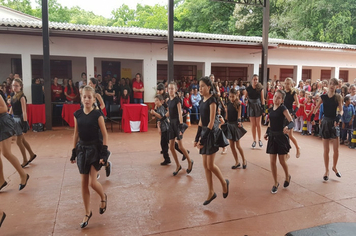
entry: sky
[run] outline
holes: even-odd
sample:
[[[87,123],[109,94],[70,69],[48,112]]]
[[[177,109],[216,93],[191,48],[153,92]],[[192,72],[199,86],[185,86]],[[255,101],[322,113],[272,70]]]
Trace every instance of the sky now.
[[[168,5],[168,0],[58,0],[56,1],[62,5],[62,6],[66,6],[70,8],[74,6],[79,6],[79,7],[88,11],[91,11],[98,15],[101,15],[108,18],[111,16],[111,11],[116,8],[118,8],[123,4],[124,4],[128,5],[131,9],[135,9],[137,4],[139,3],[142,5],[150,5],[152,6],[156,4],[164,5]],[[35,4],[35,0],[31,0],[32,4]]]

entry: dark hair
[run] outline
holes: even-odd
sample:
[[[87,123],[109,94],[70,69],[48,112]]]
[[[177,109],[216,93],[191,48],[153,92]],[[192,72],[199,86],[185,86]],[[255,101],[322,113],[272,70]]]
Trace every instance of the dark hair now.
[[[279,92],[282,96],[282,100],[284,100],[286,96],[286,93],[282,90],[279,89],[275,92]]]
[[[95,92],[99,94],[102,94],[102,90],[100,86],[98,86],[98,80],[96,78],[92,77],[91,79],[90,77],[90,81],[95,85]]]
[[[121,91],[123,91],[121,97],[122,98],[127,99],[129,96],[129,92],[127,88],[125,88]],[[125,94],[124,96],[124,90],[128,91],[127,92],[126,96]]]
[[[67,90],[68,94],[71,94],[72,92],[72,90],[69,84],[69,81],[72,81],[73,92],[76,96],[77,94],[77,90],[75,89],[75,85],[73,84],[73,80],[72,79],[68,79],[68,82],[66,88],[67,86]]]
[[[161,101],[165,100],[164,99],[162,95],[156,95],[155,98],[159,99]]]
[[[201,81],[205,84],[210,87],[210,94],[218,100],[216,101],[219,101],[219,97],[217,93],[216,89],[210,78],[211,77],[204,76],[206,77],[203,77],[199,80]]]
[[[239,99],[236,99],[233,103],[233,105],[236,110],[237,111],[238,111],[240,107],[240,103]],[[232,88],[229,93],[233,94],[237,96],[238,91],[236,89]]]
[[[256,89],[259,93],[263,88],[263,87],[261,83],[259,81],[256,86]],[[256,74],[255,73],[252,77],[252,78],[257,77],[259,78],[260,77]]]
[[[86,74],[87,73],[83,72],[81,74],[81,78],[84,74],[86,77]]]
[[[135,78],[138,74],[140,77],[141,80],[142,78],[142,77],[140,73],[136,73]]]
[[[163,83],[159,83],[157,86],[157,90],[165,90],[165,87]]]
[[[350,96],[346,96],[345,98],[344,96],[344,101],[345,103],[350,100]]]

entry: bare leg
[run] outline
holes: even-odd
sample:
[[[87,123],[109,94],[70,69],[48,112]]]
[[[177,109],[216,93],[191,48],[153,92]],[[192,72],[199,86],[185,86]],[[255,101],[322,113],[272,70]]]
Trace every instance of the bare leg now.
[[[98,194],[101,198],[102,201],[105,201],[105,196],[102,185],[97,180],[97,173],[98,171],[93,167],[95,166],[91,166],[91,169],[89,175],[90,176],[89,180],[89,184],[94,191],[98,193]],[[104,208],[106,204],[105,202],[101,202],[101,208]]]
[[[175,139],[173,139],[169,141],[170,143],[170,150],[175,161],[176,165],[176,173],[179,170],[180,166],[179,160],[178,159],[177,154],[175,150]]]
[[[208,193],[207,200],[208,200],[212,197],[214,193],[212,177],[212,173],[208,168],[208,163],[207,159],[208,159],[207,155],[202,155],[203,160],[203,164],[205,172],[207,182],[209,191]]]
[[[183,152],[183,155],[187,158],[188,164],[188,169],[191,169],[191,166],[192,162],[190,157],[187,151],[184,147],[182,141],[183,140],[177,140],[179,149]],[[178,161],[178,158],[177,159]]]
[[[299,147],[296,139],[293,134],[293,129],[289,130],[289,137],[291,141],[292,141],[296,148],[296,157],[299,158],[300,156],[300,147]]]
[[[82,194],[83,201],[84,203],[85,211],[85,215],[89,215],[90,213],[90,199],[89,182],[89,174],[81,174]],[[84,217],[83,222],[87,220],[87,217]]]
[[[288,181],[289,181],[289,175],[288,166],[286,162],[286,155],[278,155],[279,161],[285,173],[285,180]]]
[[[333,148],[333,165],[332,169],[335,173],[339,172],[337,170],[337,164],[339,156],[339,138],[335,139],[332,140]]]
[[[212,172],[219,180],[220,181],[223,188],[223,192],[226,193],[227,191],[227,184],[224,178],[223,177],[221,172],[218,166],[214,164],[215,158],[215,153],[207,156],[207,166],[208,170]]]
[[[0,152],[0,186],[5,183],[5,179],[3,170],[3,166],[1,158],[1,150]]]
[[[21,184],[25,184],[27,179],[27,175],[21,166],[19,160],[12,154],[11,149],[11,138],[7,138],[9,139],[4,140],[1,142],[1,146],[3,153],[4,157],[10,162],[19,174],[21,179]]]
[[[324,158],[325,172],[324,176],[329,176],[329,140],[327,139],[321,139],[323,140],[324,154]]]
[[[23,162],[22,165],[25,165],[28,161],[28,160],[26,156],[26,150],[23,143],[22,138],[23,140],[23,134],[19,136],[17,136],[17,140],[16,141],[19,148],[21,152],[23,158]]]
[[[26,140],[23,134],[22,137],[22,141],[24,146],[29,153],[30,154],[30,158],[31,158],[35,155],[31,148],[29,144]]]
[[[250,117],[251,125],[252,137],[253,135],[253,140],[256,141],[256,117]]]
[[[257,129],[258,139],[261,140],[261,116],[259,117],[255,117],[256,121],[255,119],[256,124],[255,122]]]
[[[239,140],[235,142],[236,144],[236,146],[242,158],[243,164],[244,165],[246,165],[246,160],[244,154],[244,152],[241,146],[240,145],[240,141]]]
[[[278,185],[277,176],[277,169],[276,162],[277,154],[270,154],[270,163],[272,174],[274,181],[274,186],[277,186]]]
[[[234,158],[235,160],[235,166],[237,166],[239,164],[237,152],[235,148],[234,142],[235,143],[233,140],[229,140],[229,144]]]

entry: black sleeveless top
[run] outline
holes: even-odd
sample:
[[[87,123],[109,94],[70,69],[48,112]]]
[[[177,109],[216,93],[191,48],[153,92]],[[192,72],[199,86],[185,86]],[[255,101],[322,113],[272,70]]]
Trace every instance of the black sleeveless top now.
[[[325,94],[320,96],[323,102],[324,116],[328,118],[332,118],[332,119],[336,118],[336,113],[338,105],[338,101],[336,99],[336,94],[330,98],[329,98],[327,94]]]
[[[229,102],[227,106],[228,114],[228,122],[236,122],[238,118],[238,112],[234,106],[233,103]]]
[[[179,117],[177,105],[182,102],[181,101],[180,98],[177,97],[177,96],[172,99],[173,100],[169,99],[168,101],[169,115],[170,119],[179,119]]]
[[[203,126],[207,127],[210,121],[210,104],[214,103],[217,104],[217,101],[215,97],[213,96],[210,97],[210,98],[205,101],[203,101],[203,98],[200,102],[200,111],[202,126]]]
[[[261,99],[261,91],[257,91],[257,89],[254,89],[251,84],[250,86],[246,88],[246,90],[248,93],[248,97],[251,99]]]
[[[295,100],[294,101],[294,97],[296,93],[294,90],[293,92],[289,91],[290,92],[286,92],[286,96],[284,100],[284,104],[286,108],[290,111],[293,109],[293,103]]]
[[[102,117],[102,113],[98,110],[94,108],[89,114],[85,114],[83,109],[80,109],[75,112],[74,111],[74,116],[77,120],[78,131],[79,139],[82,141],[87,142],[96,141],[100,140],[100,136],[99,133],[101,134],[98,120],[101,115]]]
[[[270,128],[272,130],[270,131],[279,132],[283,131],[284,127],[284,121],[285,117],[283,113],[287,108],[282,104],[275,110],[273,110],[273,107],[269,109]]]
[[[21,101],[22,97],[25,97],[26,102],[27,101],[26,97],[24,95],[22,96],[18,99],[13,99],[15,98],[11,97],[11,103],[13,114],[13,115],[20,116],[23,114],[22,110]]]

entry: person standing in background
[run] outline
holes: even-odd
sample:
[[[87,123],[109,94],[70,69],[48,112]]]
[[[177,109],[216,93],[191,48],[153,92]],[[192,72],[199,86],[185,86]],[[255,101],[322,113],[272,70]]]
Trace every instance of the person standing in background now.
[[[143,95],[144,89],[143,82],[141,80],[141,74],[139,73],[136,74],[136,79],[133,83],[132,85],[133,91],[133,96],[135,105],[136,104],[142,104],[143,102]]]

